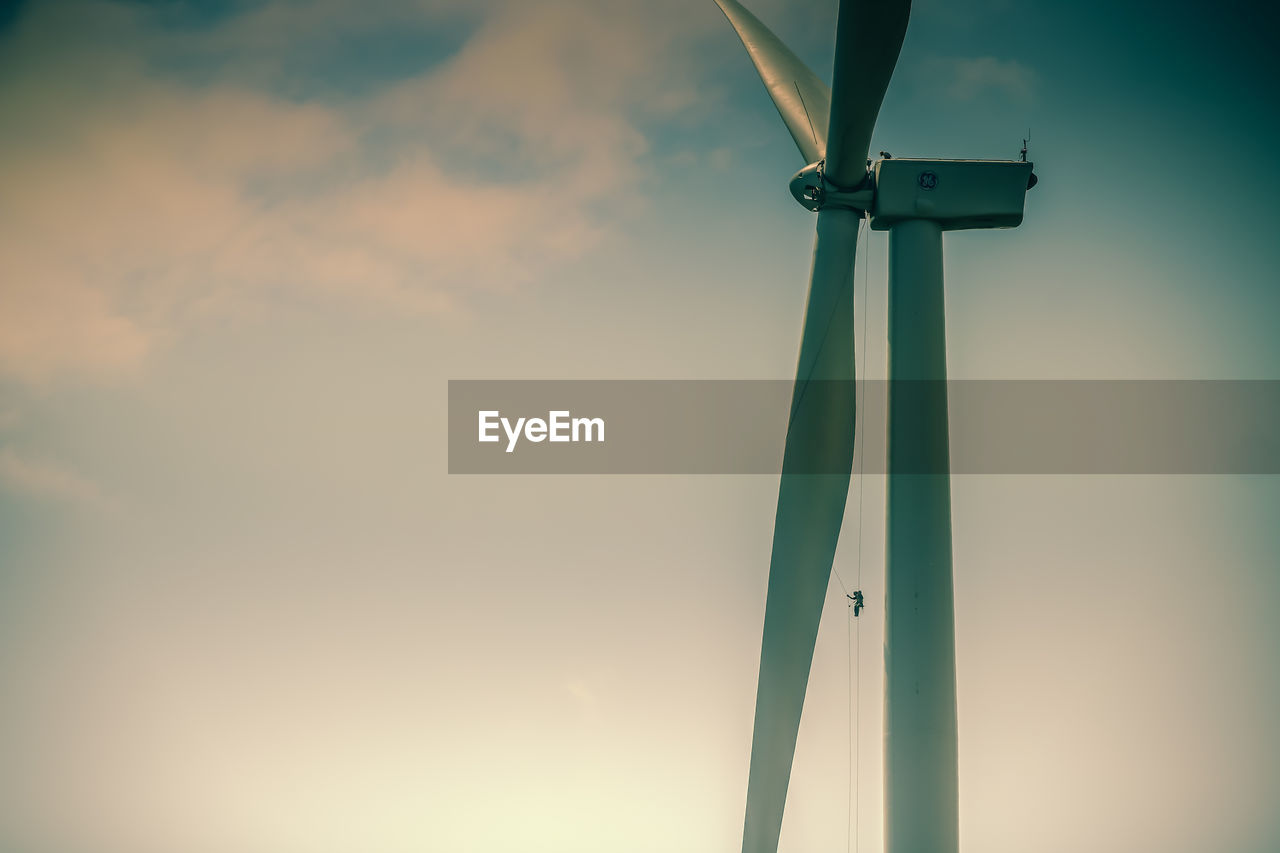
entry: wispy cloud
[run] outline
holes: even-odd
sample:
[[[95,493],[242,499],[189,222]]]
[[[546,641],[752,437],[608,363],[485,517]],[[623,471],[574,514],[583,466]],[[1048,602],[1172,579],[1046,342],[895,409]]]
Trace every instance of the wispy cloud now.
[[[1003,96],[1020,103],[1028,103],[1034,99],[1038,78],[1034,70],[1017,60],[1003,60],[989,56],[971,57],[935,58],[926,64],[926,74],[931,79],[945,81],[944,91],[947,97],[959,101],[970,101],[980,96],[993,93]]]
[[[269,311],[282,294],[430,314],[455,309],[474,289],[519,287],[582,255],[609,233],[638,183],[648,143],[640,125],[649,117],[688,106],[680,80],[655,61],[671,37],[627,3],[548,2],[489,5],[460,49],[411,77],[388,82],[366,97],[290,98],[273,89],[268,47],[286,37],[296,8],[273,2],[199,30],[158,27],[143,10],[87,2],[78,18],[33,6],[10,36],[7,83],[0,83],[0,112],[25,118],[0,146],[0,372],[34,383],[69,374],[108,375],[130,370],[203,318]],[[161,73],[177,42],[197,55],[222,57],[197,74]],[[415,3],[377,3],[375,18],[391,26],[414,15]],[[345,22],[320,3],[307,18],[307,37]],[[97,21],[113,38],[91,39],[76,21]],[[234,58],[240,43],[256,69],[251,82]]]
[[[597,722],[599,718],[599,700],[596,693],[585,680],[574,678],[567,681],[564,685],[564,689],[573,700],[584,720],[590,722]]]
[[[0,451],[0,487],[22,497],[79,505],[105,506],[109,503],[98,486],[65,466],[47,459],[36,458],[21,454],[11,447],[2,447]]]

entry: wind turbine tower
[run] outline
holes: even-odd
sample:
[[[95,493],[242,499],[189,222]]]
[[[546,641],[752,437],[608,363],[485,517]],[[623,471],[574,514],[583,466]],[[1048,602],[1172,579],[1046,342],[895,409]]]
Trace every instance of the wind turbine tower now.
[[[872,229],[889,231],[889,375],[887,549],[885,604],[885,836],[887,853],[955,853],[958,849],[958,777],[943,248],[943,231],[1016,227],[1023,219],[1025,193],[1036,181],[1029,162],[890,158],[868,161],[871,134],[907,29],[910,0],[840,0],[832,81],[829,87],[737,0],[715,0],[739,36],[807,165],[792,178],[790,190],[801,205],[817,214],[814,256],[775,520],[744,824],[742,853],[776,853],[810,666],[850,483],[855,427],[853,277],[858,228],[864,216]]]

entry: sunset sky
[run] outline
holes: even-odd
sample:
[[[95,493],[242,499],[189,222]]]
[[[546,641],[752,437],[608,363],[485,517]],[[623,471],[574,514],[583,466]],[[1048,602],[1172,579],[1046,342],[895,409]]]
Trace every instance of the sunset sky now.
[[[465,477],[446,474],[446,380],[477,378],[786,378],[794,373],[814,223],[786,192],[800,159],[732,31],[710,0],[473,0],[37,2],[0,5],[0,751],[0,849],[20,853],[435,853],[738,850],[777,477]],[[1039,179],[1020,229],[947,236],[948,366],[954,378],[1280,379],[1276,15],[1240,5],[919,0],[871,147],[901,156],[1015,158],[1027,131]],[[1271,853],[1280,847],[1280,524],[1280,480],[1273,476],[969,476],[953,481],[963,848],[988,853]],[[856,669],[860,849],[879,850],[884,477],[855,483],[835,570],[866,591],[869,608],[852,627],[835,583],[819,639],[781,849],[841,849],[846,842],[851,670]],[[747,3],[825,78],[831,63],[835,0]],[[864,376],[884,375],[885,234],[860,247],[857,310],[869,317]]]

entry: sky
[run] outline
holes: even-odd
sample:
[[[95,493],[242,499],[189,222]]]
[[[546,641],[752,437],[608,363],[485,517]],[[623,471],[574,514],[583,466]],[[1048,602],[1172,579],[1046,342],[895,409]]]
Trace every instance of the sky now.
[[[450,477],[445,432],[448,379],[787,378],[794,372],[814,225],[785,189],[800,160],[735,37],[712,2],[653,1],[68,2],[0,6],[0,511],[0,848],[21,853],[336,853],[351,851],[733,851],[739,847],[776,477]],[[1038,177],[1021,228],[946,237],[949,370],[952,378],[1280,379],[1276,222],[1275,13],[1248,5],[919,0],[871,147],[901,156],[1014,158],[1027,131]],[[961,476],[953,481],[963,847],[970,850],[1265,853],[1280,848],[1280,631],[1271,608],[1280,597],[1280,484],[1274,476]],[[879,849],[884,477],[855,482],[835,571],[871,604],[853,624],[834,580],[817,647],[781,849]],[[822,75],[830,72],[835,2],[767,0],[750,7]],[[884,375],[885,234],[860,246],[857,310],[868,318],[862,376]]]

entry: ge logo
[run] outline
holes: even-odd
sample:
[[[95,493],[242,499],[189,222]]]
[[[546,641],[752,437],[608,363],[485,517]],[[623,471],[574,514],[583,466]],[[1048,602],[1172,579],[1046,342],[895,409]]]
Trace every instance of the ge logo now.
[[[937,187],[938,177],[933,171],[924,171],[919,174],[918,179],[918,184],[921,189],[928,190],[932,190]]]

